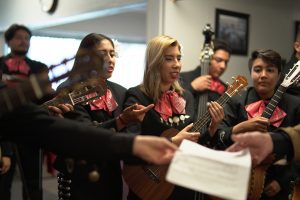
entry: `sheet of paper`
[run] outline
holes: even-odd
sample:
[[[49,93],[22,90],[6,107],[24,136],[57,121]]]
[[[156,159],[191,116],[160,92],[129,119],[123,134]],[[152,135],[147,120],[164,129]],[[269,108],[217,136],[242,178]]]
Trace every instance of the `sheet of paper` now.
[[[238,152],[229,152],[213,150],[187,140],[184,140],[175,155],[169,167],[166,178],[171,183],[191,189],[208,194],[226,199],[235,200],[245,200],[247,196],[249,179],[251,167],[251,157],[248,149]]]

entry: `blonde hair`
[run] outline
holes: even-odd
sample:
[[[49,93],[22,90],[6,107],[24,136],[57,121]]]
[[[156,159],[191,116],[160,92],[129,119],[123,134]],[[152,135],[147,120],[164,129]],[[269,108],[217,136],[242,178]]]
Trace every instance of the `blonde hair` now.
[[[164,54],[167,48],[177,46],[181,52],[181,47],[178,41],[175,39],[169,36],[163,35],[160,36],[155,37],[147,44],[145,63],[146,64],[144,73],[144,77],[143,82],[141,86],[141,90],[156,103],[160,97],[161,93],[160,85],[161,81],[161,78],[160,69],[164,61]],[[172,84],[172,88],[179,94],[182,95],[183,91],[183,89],[180,84],[178,80],[177,80]]]

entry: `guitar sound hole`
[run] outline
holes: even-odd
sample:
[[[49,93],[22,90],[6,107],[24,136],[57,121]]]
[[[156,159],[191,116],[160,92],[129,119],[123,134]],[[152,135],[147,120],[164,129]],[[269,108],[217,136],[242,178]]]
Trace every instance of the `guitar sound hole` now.
[[[156,173],[156,172],[151,169],[149,168],[151,167],[143,166],[143,170],[144,170],[148,177],[156,183],[160,183],[161,181],[159,177]]]

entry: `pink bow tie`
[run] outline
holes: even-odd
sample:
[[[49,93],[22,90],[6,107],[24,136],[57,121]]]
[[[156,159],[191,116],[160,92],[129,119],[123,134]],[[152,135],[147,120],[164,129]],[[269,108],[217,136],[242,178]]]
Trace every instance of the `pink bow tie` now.
[[[11,72],[18,72],[22,74],[28,75],[30,69],[28,65],[24,59],[14,58],[10,58],[6,60],[5,63],[8,67],[8,71]]]
[[[211,83],[211,90],[220,94],[220,95],[224,94],[225,90],[225,88],[223,84],[220,84],[222,83],[218,80],[213,79]]]
[[[89,103],[91,110],[104,110],[106,111],[110,114],[119,106],[112,95],[111,91],[108,89],[107,88],[106,94],[100,97],[100,98]],[[86,95],[89,97],[94,94],[89,94],[91,95]]]
[[[261,116],[264,111],[266,107],[265,105],[265,101],[261,100],[259,101],[257,101],[246,106],[245,105],[246,112],[247,110],[248,119],[255,118],[253,117]],[[274,111],[270,119],[269,120],[272,125],[278,128],[281,124],[287,114],[281,109],[277,106]]]
[[[186,101],[181,97],[174,91],[166,91],[168,92],[164,92],[160,99],[156,104],[154,109],[159,113],[164,120],[166,120],[174,114],[172,113],[179,114],[185,114],[185,111]]]

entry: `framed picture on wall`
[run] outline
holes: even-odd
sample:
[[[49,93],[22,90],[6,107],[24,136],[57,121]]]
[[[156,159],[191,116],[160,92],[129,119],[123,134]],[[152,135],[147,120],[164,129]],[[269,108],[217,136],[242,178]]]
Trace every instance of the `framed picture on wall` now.
[[[248,51],[248,44],[249,20],[249,16],[250,15],[241,13],[225,10],[220,9],[216,9],[215,24],[216,38],[219,39],[226,41],[231,47],[232,49],[232,54],[241,55],[247,55]]]
[[[296,37],[299,32],[300,34],[300,21],[296,21],[295,24],[295,36],[294,37],[296,41]]]

